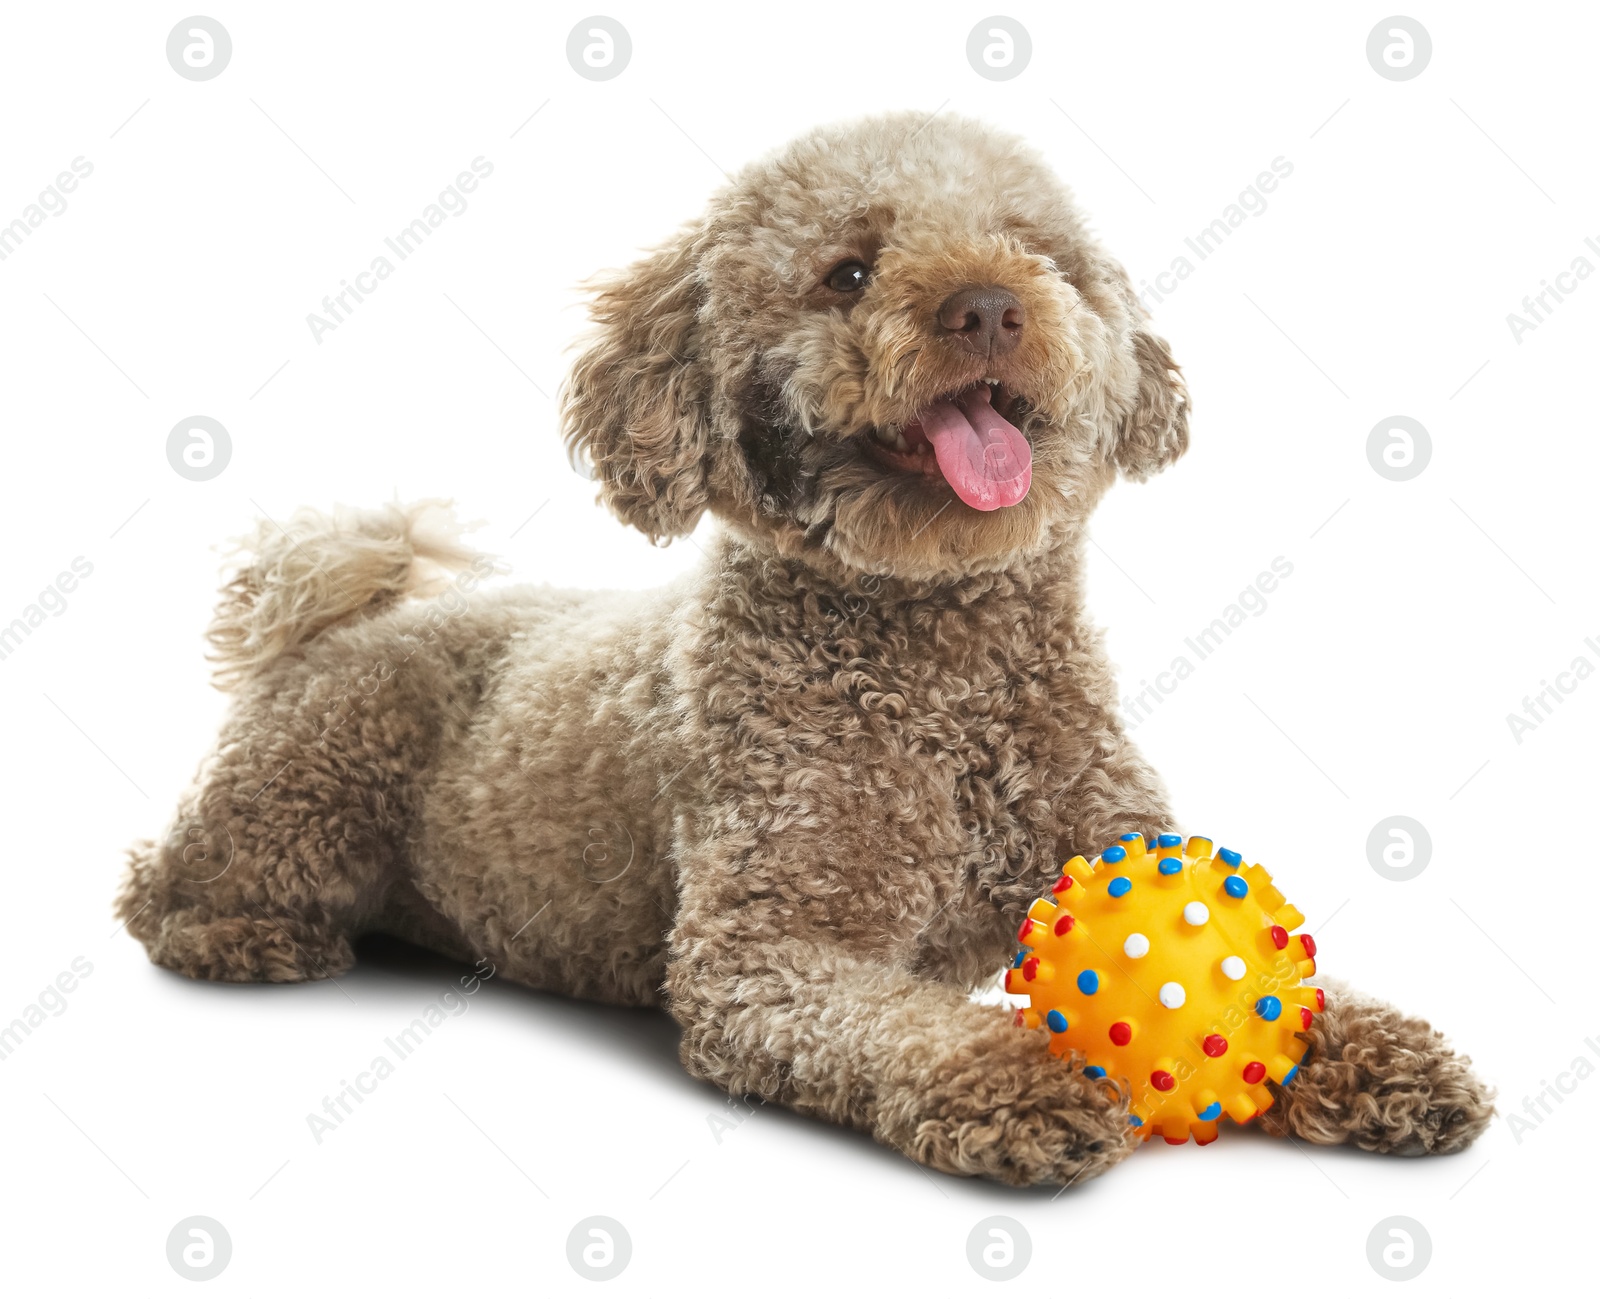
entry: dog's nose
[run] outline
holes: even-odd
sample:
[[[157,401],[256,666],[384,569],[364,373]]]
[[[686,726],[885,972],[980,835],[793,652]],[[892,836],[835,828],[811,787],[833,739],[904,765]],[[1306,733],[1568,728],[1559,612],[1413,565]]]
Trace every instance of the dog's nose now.
[[[1025,318],[1024,308],[1015,294],[999,285],[966,286],[949,296],[940,307],[936,317],[940,325],[954,341],[967,350],[985,357],[999,356],[1013,351],[1020,341]]]

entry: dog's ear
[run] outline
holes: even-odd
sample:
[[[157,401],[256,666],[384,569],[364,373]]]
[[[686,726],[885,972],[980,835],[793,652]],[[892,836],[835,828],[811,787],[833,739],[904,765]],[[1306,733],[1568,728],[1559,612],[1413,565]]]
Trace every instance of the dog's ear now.
[[[1116,421],[1111,448],[1112,459],[1127,477],[1140,482],[1174,463],[1188,447],[1190,403],[1187,388],[1165,340],[1151,331],[1149,314],[1135,293],[1130,278],[1120,264],[1103,255],[1090,261],[1090,275],[1099,274],[1101,290],[1113,299],[1113,315],[1123,315],[1135,376],[1135,389],[1131,403]]]
[[[1130,340],[1138,370],[1137,391],[1134,403],[1120,424],[1114,454],[1115,462],[1130,479],[1142,480],[1169,466],[1188,449],[1190,401],[1185,383],[1164,339],[1152,333],[1142,320],[1136,324]]]
[[[594,334],[583,347],[562,394],[561,420],[569,457],[582,457],[591,465],[606,506],[657,543],[690,533],[707,505],[710,435],[703,367],[698,356],[697,319],[704,295],[698,278],[697,231],[688,228],[674,241],[622,272],[591,282]]]

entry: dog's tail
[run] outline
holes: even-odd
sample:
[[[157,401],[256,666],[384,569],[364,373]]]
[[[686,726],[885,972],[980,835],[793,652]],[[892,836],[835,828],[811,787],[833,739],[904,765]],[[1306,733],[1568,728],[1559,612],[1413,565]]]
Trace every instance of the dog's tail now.
[[[235,552],[242,557],[223,588],[222,597],[207,632],[215,686],[229,690],[336,624],[368,616],[408,596],[429,596],[444,588],[451,573],[470,567],[492,568],[482,555],[463,544],[449,502],[431,500],[359,511],[337,509],[332,515],[302,509],[284,526],[264,520],[253,534],[236,542]]]

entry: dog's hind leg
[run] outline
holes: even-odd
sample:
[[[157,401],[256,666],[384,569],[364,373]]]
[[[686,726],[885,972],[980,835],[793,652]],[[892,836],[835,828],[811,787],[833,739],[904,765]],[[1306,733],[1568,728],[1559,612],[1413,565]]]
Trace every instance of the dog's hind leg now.
[[[116,910],[155,962],[190,976],[236,982],[288,982],[333,977],[352,964],[351,939],[377,925],[403,872],[408,827],[415,821],[415,785],[439,726],[424,700],[431,679],[414,662],[409,677],[372,671],[364,657],[352,664],[345,646],[323,642],[306,661],[285,662],[241,690],[218,744],[161,840],[135,847]],[[365,674],[354,683],[343,674],[354,666]]]
[[[152,961],[190,977],[233,982],[292,982],[333,977],[347,969],[353,960],[348,936],[313,918],[276,915],[260,903],[249,901],[250,914],[227,916],[224,909],[196,898],[171,910],[154,910],[156,893],[172,893],[150,878],[161,869],[153,845],[133,849],[133,876],[119,903],[118,913],[128,919],[128,929],[146,945]]]
[[[292,751],[287,744],[265,746],[261,762],[247,759],[243,743],[225,744],[161,841],[136,845],[116,909],[130,931],[145,944],[152,961],[192,977],[237,982],[288,982],[335,977],[352,963],[351,939],[380,904],[392,870],[373,799],[325,753]]]
[[[157,963],[194,977],[234,981],[294,981],[332,977],[351,965],[351,939],[376,923],[400,877],[418,779],[439,742],[440,703],[454,688],[447,654],[435,647],[434,627],[443,618],[374,622],[384,611],[439,584],[440,575],[470,565],[488,567],[459,544],[449,514],[433,503],[327,516],[306,510],[283,527],[266,520],[244,547],[245,559],[228,583],[209,632],[219,683],[236,694],[220,743],[162,840],[136,847],[116,910]]]

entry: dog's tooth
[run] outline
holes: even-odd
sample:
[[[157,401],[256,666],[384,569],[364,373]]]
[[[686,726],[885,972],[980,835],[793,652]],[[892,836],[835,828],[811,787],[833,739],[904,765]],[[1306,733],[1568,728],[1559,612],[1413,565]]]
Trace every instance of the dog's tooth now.
[[[888,425],[871,428],[871,436],[883,446],[902,452],[910,452],[910,446],[902,434],[901,425]]]

